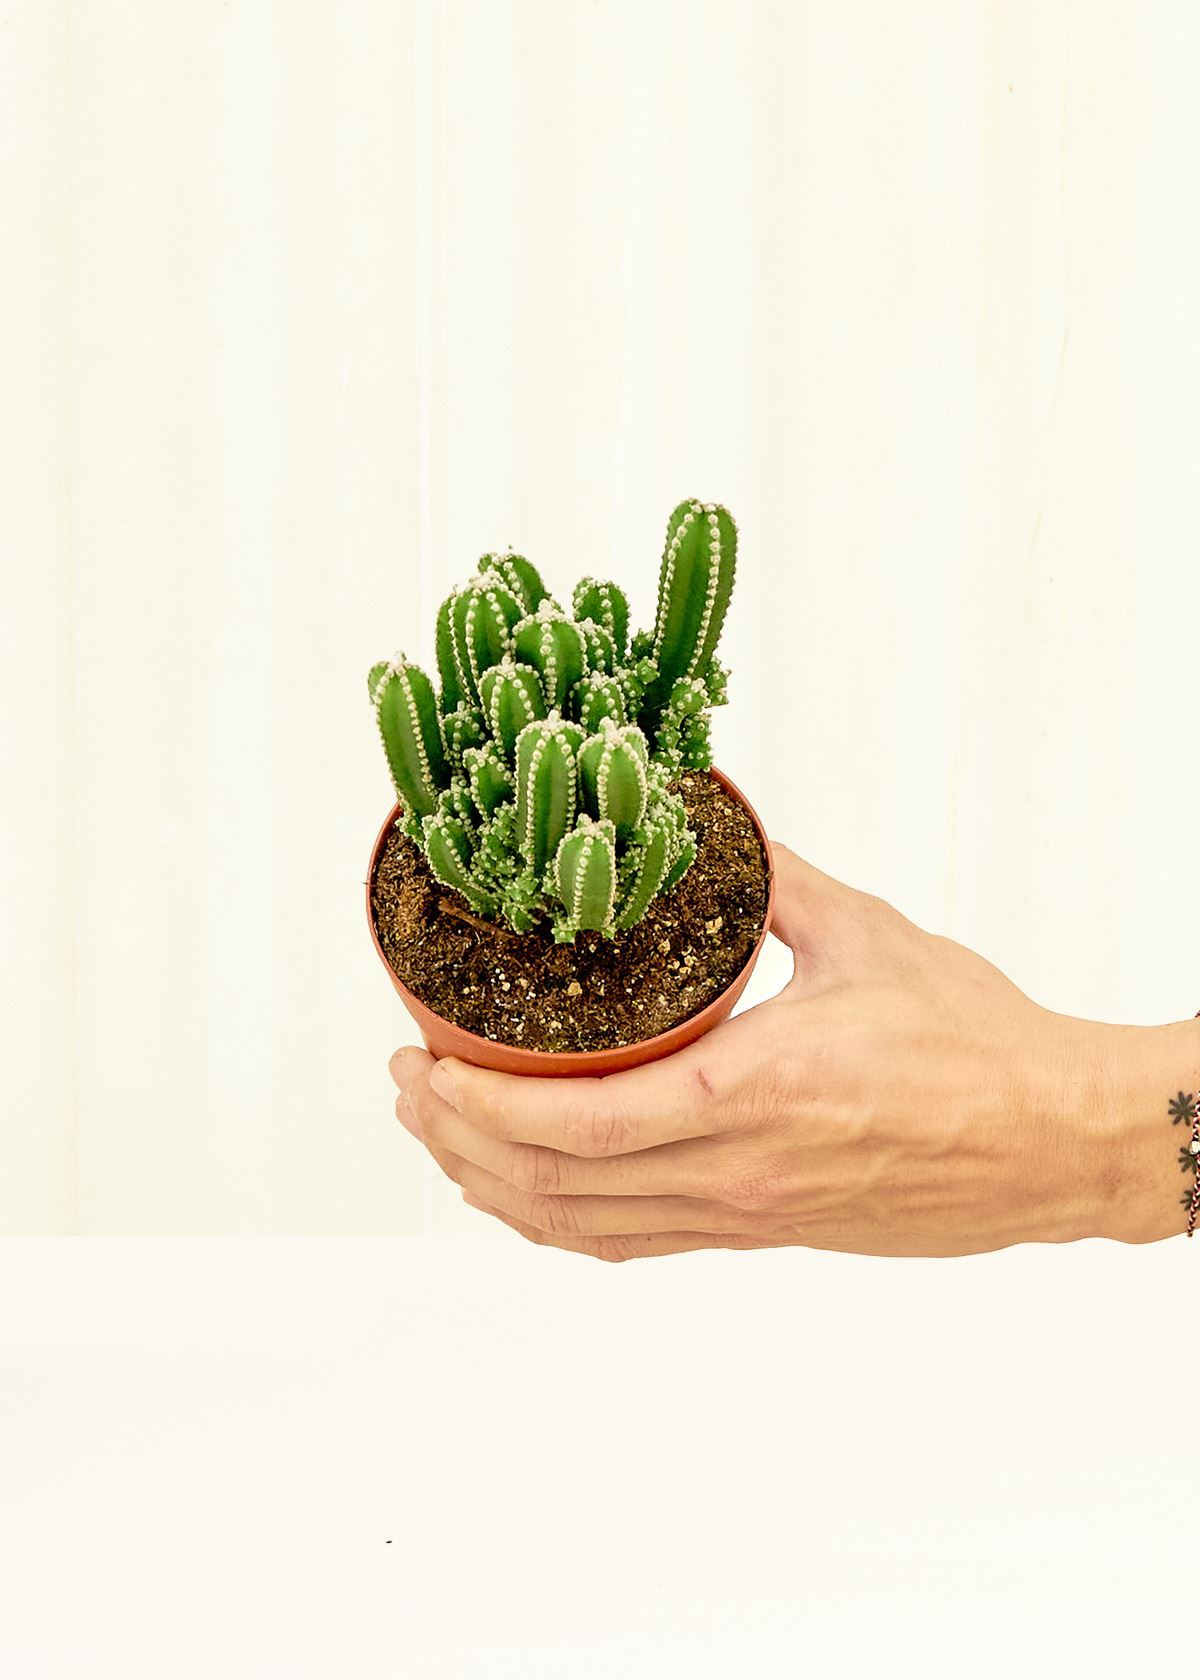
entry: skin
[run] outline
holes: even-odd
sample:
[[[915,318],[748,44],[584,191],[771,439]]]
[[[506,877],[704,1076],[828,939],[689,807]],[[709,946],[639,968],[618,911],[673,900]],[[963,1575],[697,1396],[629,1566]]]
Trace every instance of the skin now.
[[[504,1075],[406,1046],[391,1058],[397,1115],[462,1191],[463,1198],[533,1241],[610,1261],[708,1248],[810,1247],[876,1255],[948,1256],[1095,1236],[1142,1244],[1180,1233],[1187,1223],[1178,1153],[1188,1128],[1169,1123],[1167,1100],[1200,1084],[1200,1021],[1152,1027],[1115,1026],[1059,1015],[1032,1002],[993,965],[956,942],[922,930],[889,904],[829,877],[776,844],[777,902],[771,931],[794,953],[794,976],[778,995],[730,1020],[680,1053],[648,1066],[598,1079],[552,1080]]]

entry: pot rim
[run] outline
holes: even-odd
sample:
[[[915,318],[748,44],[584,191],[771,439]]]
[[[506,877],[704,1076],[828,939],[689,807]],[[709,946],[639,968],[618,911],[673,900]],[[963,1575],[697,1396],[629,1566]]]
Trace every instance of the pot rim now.
[[[515,1073],[546,1076],[551,1071],[586,1076],[625,1052],[636,1053],[639,1063],[657,1060],[679,1047],[679,1035],[687,1028],[689,1043],[708,1031],[697,1024],[711,1015],[713,1027],[730,1012],[721,1013],[721,1005],[736,988],[735,1004],[762,950],[773,919],[776,889],[776,874],[770,842],[760,818],[748,799],[724,772],[712,765],[706,773],[744,807],[752,822],[763,853],[767,880],[767,900],[759,935],[744,964],[723,989],[700,1010],[656,1034],[624,1045],[583,1051],[556,1051],[532,1049],[485,1037],[448,1020],[412,992],[390,964],[379,938],[372,907],[372,888],[380,856],[402,806],[396,801],[384,822],[372,848],[365,888],[367,919],[375,949],[418,1028],[423,1014],[443,1024],[465,1043],[464,1060],[471,1060],[470,1050],[477,1046],[482,1060],[502,1048],[509,1068]]]

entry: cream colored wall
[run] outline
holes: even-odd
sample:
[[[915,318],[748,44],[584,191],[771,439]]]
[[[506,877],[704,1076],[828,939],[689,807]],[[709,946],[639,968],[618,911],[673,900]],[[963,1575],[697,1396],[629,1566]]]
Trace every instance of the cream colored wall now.
[[[487,548],[512,542],[562,590],[585,569],[617,575],[647,616],[665,515],[685,493],[726,500],[741,524],[742,566],[726,637],[733,701],[716,725],[719,757],[781,837],[819,864],[977,947],[1050,1006],[1117,1020],[1176,1019],[1200,1007],[1198,696],[1200,129],[1193,102],[1200,15],[1179,3],[566,3],[320,4],[313,0],[12,0],[0,44],[0,136],[10,256],[2,268],[4,643],[4,1084],[0,1230],[377,1232],[459,1228],[467,1214],[394,1124],[387,1055],[411,1035],[365,934],[361,881],[391,793],[364,692],[367,666],[399,645],[426,658],[435,600]],[[752,998],[783,977],[774,955]]]

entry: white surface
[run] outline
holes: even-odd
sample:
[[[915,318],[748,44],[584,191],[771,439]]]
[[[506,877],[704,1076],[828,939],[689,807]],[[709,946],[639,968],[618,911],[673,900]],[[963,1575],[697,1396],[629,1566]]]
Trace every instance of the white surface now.
[[[477,1239],[8,1242],[0,1252],[0,1667],[13,1680],[405,1675],[427,1680],[659,1680],[666,1676],[852,1676],[1171,1675],[1189,1666],[1194,1556],[1195,1255],[1187,1243],[1030,1249],[958,1262],[885,1262],[809,1253],[686,1256],[617,1268],[530,1247],[496,1230]]]
[[[922,0],[827,3],[310,0],[11,0],[0,29],[0,139],[7,258],[0,268],[3,787],[0,1231],[415,1232],[443,1220],[413,1155],[394,1151],[386,1057],[411,1032],[366,937],[360,890],[370,845],[392,797],[364,691],[368,665],[399,646],[428,659],[434,604],[485,549],[513,541],[560,591],[584,570],[613,571],[649,618],[664,519],[683,494],[725,499],[742,527],[741,571],[726,635],[732,703],[716,721],[719,757],[777,833],[824,868],[979,948],[1036,998],[1064,1011],[1137,1021],[1179,1019],[1200,1007],[1196,641],[1200,616],[1200,336],[1196,332],[1199,10],[1187,0]]]

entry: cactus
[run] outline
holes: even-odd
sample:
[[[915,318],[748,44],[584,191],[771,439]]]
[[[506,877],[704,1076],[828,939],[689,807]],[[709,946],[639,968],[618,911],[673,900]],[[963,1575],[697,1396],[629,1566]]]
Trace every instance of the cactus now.
[[[666,822],[659,822],[652,827],[645,842],[636,855],[630,877],[615,920],[615,927],[620,931],[632,926],[642,919],[661,888],[674,856],[672,828]]]
[[[522,619],[513,630],[512,643],[515,659],[540,673],[547,704],[553,708],[561,708],[568,693],[588,670],[586,638],[582,627],[567,616],[547,596],[536,612]]]
[[[589,618],[578,621],[583,638],[586,668],[588,672],[598,674],[611,674],[615,664],[615,644],[609,632]]]
[[[373,702],[398,801],[409,815],[421,817],[435,810],[439,790],[447,784],[448,774],[438,712],[431,682],[421,669],[398,652],[394,660],[385,666],[371,668],[374,681]]]
[[[579,750],[578,763],[580,787],[584,803],[592,816],[609,821],[621,838],[630,837],[645,817],[648,800],[648,753],[645,738],[636,726],[621,727],[606,717],[600,732],[588,738]]]
[[[680,504],[669,522],[654,628],[631,635],[628,600],[617,584],[585,576],[572,592],[569,614],[548,594],[535,566],[512,550],[482,555],[473,574],[441,603],[434,628],[438,686],[401,654],[371,666],[367,684],[407,834],[423,847],[435,878],[479,914],[523,932],[550,929],[556,940],[572,940],[584,929],[610,939],[639,924],[658,898],[674,889],[695,860],[696,845],[676,783],[681,772],[710,765],[710,710],[725,701],[727,673],[715,656],[735,571],[736,529],[724,507],[690,501]]]
[[[511,796],[513,785],[512,777],[503,755],[490,740],[484,746],[468,749],[464,756],[467,783],[472,801],[483,819],[490,818]]]
[[[440,813],[425,820],[425,849],[432,871],[439,882],[459,892],[475,910],[485,915],[495,913],[496,898],[477,883],[472,870],[474,848],[467,825],[458,818]]]
[[[518,737],[516,759],[517,844],[530,868],[537,874],[543,873],[576,815],[578,798],[576,753],[583,740],[582,730],[552,709],[547,718],[528,723]]]
[[[623,591],[614,583],[601,581],[591,577],[584,577],[576,586],[572,596],[573,614],[577,620],[590,620],[603,629],[613,642],[616,661],[625,662],[628,644],[629,606]]]
[[[572,714],[588,734],[597,733],[604,718],[609,718],[617,724],[624,724],[627,720],[625,692],[619,677],[593,673],[585,677],[570,691],[569,703]]]
[[[476,706],[479,702],[479,680],[482,673],[496,663],[507,649],[511,632],[522,616],[521,604],[495,572],[487,572],[473,579],[453,597],[450,612],[453,640],[455,671],[463,696]]]
[[[442,602],[438,612],[435,631],[435,651],[441,689],[439,700],[440,709],[443,715],[453,712],[464,701],[465,693],[459,676],[455,646],[452,614],[457,592]]]
[[[509,592],[520,604],[523,614],[535,612],[547,595],[541,578],[535,567],[524,557],[509,550],[504,553],[490,553],[480,557],[477,570],[482,574],[491,573],[498,577]]]
[[[502,748],[505,756],[510,763],[514,760],[517,736],[527,723],[545,717],[547,709],[541,678],[529,665],[517,665],[507,653],[500,662],[484,673],[480,683],[482,710],[492,737]]]
[[[464,755],[470,748],[482,745],[489,738],[483,714],[479,709],[464,702],[442,718],[442,727],[447,759],[453,772],[461,773],[464,767]]]
[[[616,838],[612,823],[583,815],[578,820],[576,827],[559,842],[554,859],[554,880],[566,913],[555,918],[554,935],[558,941],[572,940],[582,928],[610,932],[616,894],[617,869]]]
[[[704,679],[719,638],[731,594],[736,565],[736,526],[725,507],[688,500],[678,505],[669,520],[661,568],[652,654],[658,672],[646,695],[647,710],[660,710],[667,702],[679,677]]]

